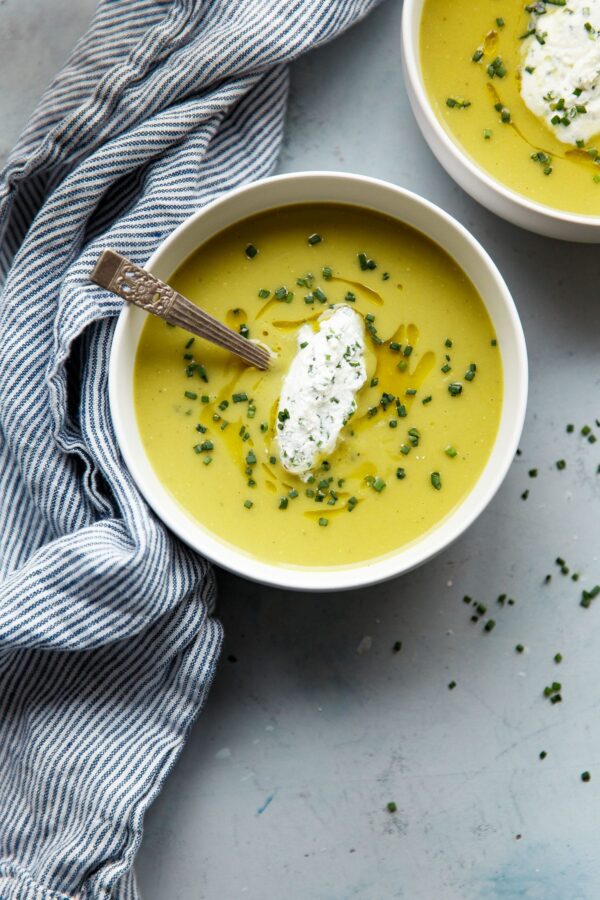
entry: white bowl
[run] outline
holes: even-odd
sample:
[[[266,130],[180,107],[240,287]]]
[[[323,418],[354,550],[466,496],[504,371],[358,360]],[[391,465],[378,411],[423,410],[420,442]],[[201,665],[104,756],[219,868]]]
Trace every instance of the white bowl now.
[[[532,201],[507,187],[490,175],[474,161],[448,133],[433,111],[423,81],[420,56],[420,29],[424,0],[404,0],[402,20],[402,50],[403,68],[409,99],[414,115],[426,141],[439,162],[453,179],[470,195],[488,209],[516,225],[543,235],[564,240],[595,243],[600,242],[600,216],[585,216],[560,210]]]
[[[524,419],[527,391],[527,360],[524,336],[514,303],[500,274],[483,248],[458,222],[426,200],[383,181],[342,173],[311,172],[270,178],[233,191],[199,211],[176,229],[159,247],[146,267],[164,281],[202,243],[224,228],[245,217],[278,206],[306,202],[338,202],[367,207],[393,217],[426,234],[446,250],[466,272],[484,300],[495,329],[504,367],[504,398],[498,434],[486,466],[472,491],[438,526],[413,543],[385,557],[351,566],[325,568],[288,566],[264,562],[222,540],[192,518],[161,483],[148,460],[139,433],[133,399],[133,377],[136,348],[147,313],[127,304],[119,317],[112,344],[109,379],[109,395],[112,418],[123,457],[142,494],[161,519],[187,544],[219,565],[257,581],[291,589],[320,591],[353,588],[385,580],[418,566],[448,546],[478,517],[497,491],[515,455]]]

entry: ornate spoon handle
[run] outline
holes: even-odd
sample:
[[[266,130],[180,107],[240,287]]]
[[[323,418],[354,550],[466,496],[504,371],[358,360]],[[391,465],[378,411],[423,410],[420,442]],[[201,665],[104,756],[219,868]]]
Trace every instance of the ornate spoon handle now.
[[[267,350],[241,336],[204,311],[172,288],[126,258],[112,250],[104,250],[89,277],[92,281],[115,294],[166,321],[180,327],[236,354],[249,364],[264,371],[269,367],[270,355]]]

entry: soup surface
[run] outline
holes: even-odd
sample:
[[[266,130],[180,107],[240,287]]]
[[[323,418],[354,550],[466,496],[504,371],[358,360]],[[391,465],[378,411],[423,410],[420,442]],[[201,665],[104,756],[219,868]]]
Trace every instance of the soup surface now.
[[[541,204],[584,215],[600,215],[600,0],[540,0],[526,5],[524,0],[425,0],[422,17],[420,53],[424,81],[432,107],[449,133],[478,164],[504,185]]]
[[[443,519],[475,484],[489,456],[496,435],[502,404],[502,359],[485,306],[468,278],[448,255],[426,237],[396,221],[367,210],[332,204],[301,205],[276,209],[233,225],[200,247],[169,279],[173,287],[239,332],[267,344],[278,355],[268,373],[254,370],[224,351],[150,316],[143,328],[135,361],[134,400],[143,444],[158,477],[187,511],[212,533],[262,560],[300,566],[345,566],[382,556],[420,537]],[[282,386],[291,364],[308,342],[297,337],[303,325],[316,331],[339,303],[354,310],[364,336],[364,384],[356,394],[356,410],[346,418],[333,451],[319,457],[309,473],[293,474],[281,465],[279,435],[288,411],[278,409]]]

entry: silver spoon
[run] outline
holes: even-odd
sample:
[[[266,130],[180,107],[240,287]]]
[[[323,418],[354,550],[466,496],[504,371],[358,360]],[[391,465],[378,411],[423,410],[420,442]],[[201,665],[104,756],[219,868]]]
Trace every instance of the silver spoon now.
[[[104,249],[90,275],[92,281],[113,293],[166,321],[182,328],[234,353],[250,365],[262,370],[268,369],[271,357],[267,349],[241,336],[204,311],[172,288],[115,251]]]

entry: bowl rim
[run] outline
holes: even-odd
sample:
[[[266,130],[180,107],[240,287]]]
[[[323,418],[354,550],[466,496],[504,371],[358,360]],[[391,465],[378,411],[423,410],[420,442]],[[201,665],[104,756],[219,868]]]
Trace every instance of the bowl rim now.
[[[447,153],[451,154],[453,160],[486,188],[496,193],[510,203],[515,204],[527,213],[532,213],[557,222],[600,229],[600,215],[592,215],[580,214],[558,209],[529,199],[524,195],[508,187],[492,176],[471,157],[448,133],[434,112],[423,81],[418,41],[414,42],[412,38],[415,28],[419,32],[425,0],[404,0],[401,27],[402,53],[404,69],[410,89],[421,113]],[[488,205],[477,196],[476,198],[484,207]]]
[[[219,538],[195,520],[161,483],[143,449],[135,416],[126,415],[123,383],[117,372],[123,360],[128,332],[135,324],[134,316],[149,315],[131,305],[124,305],[113,334],[109,365],[109,405],[117,442],[130,474],[148,504],[173,533],[194,550],[225,569],[259,583],[292,590],[326,592],[364,587],[394,578],[424,563],[448,547],[479,517],[501,485],[516,453],[525,418],[528,384],[528,365],[524,334],[514,301],[498,269],[486,251],[464,226],[442,209],[414,192],[382,180],[356,174],[331,171],[309,171],[268,177],[236,188],[204,206],[181,223],[155,250],[145,267],[152,272],[160,262],[207,213],[234,202],[242,194],[258,192],[270,185],[302,184],[349,186],[358,184],[366,196],[371,188],[391,192],[402,203],[415,206],[453,233],[493,282],[514,340],[512,367],[515,383],[515,396],[509,409],[504,395],[497,434],[486,464],[474,486],[443,520],[415,541],[385,556],[346,566],[314,567],[264,562]],[[492,471],[487,471],[507,415],[509,419],[509,433],[505,451]],[[268,203],[245,215],[233,215],[229,224],[261,211],[297,202],[283,199],[278,203]],[[395,218],[429,237],[455,260],[447,246],[405,219],[400,210]],[[477,490],[479,497],[467,514],[464,507]],[[151,477],[139,471],[140,449],[143,456],[142,467],[153,473]],[[303,202],[341,202],[311,197]],[[378,210],[363,200],[352,205]],[[184,253],[171,271],[190,254]],[[130,382],[128,389],[133,410]]]

